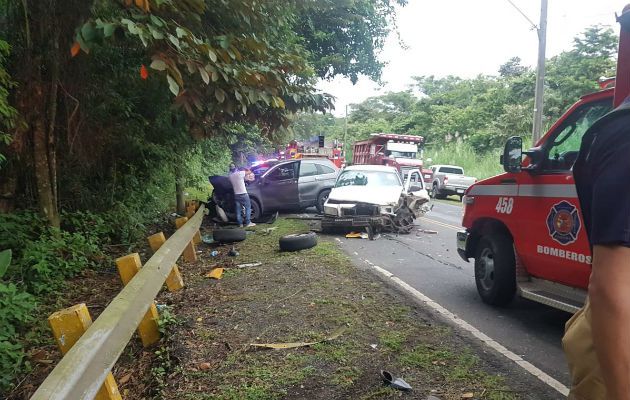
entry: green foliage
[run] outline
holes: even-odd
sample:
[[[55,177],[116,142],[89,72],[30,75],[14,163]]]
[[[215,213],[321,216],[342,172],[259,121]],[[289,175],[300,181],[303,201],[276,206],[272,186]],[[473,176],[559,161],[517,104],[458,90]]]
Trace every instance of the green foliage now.
[[[459,143],[454,142],[441,146],[434,145],[425,150],[425,160],[432,159],[431,164],[449,164],[461,166],[464,170],[466,175],[475,177],[479,180],[502,173],[503,169],[499,162],[499,149],[492,150],[484,153],[480,153],[468,143]]]
[[[5,283],[2,279],[11,262],[11,249],[0,252],[0,391],[11,387],[13,378],[20,370],[24,354],[22,349],[22,345],[18,342],[18,334],[17,329],[23,326],[33,320],[32,313],[36,306],[33,296],[25,292],[13,283]]]
[[[16,110],[10,105],[8,100],[9,96],[9,90],[15,87],[16,83],[12,81],[9,74],[5,68],[6,58],[9,54],[9,46],[7,42],[3,40],[0,40],[0,149],[11,142],[11,135],[7,131],[14,127],[17,115]],[[0,155],[0,168],[6,159],[6,158],[1,152]]]
[[[347,144],[366,138],[372,133],[383,132],[420,135],[424,137],[427,148],[423,158],[432,158],[434,163],[462,165],[469,174],[483,178],[502,172],[496,157],[508,137],[516,135],[528,142],[531,135],[535,75],[530,69],[521,65],[519,57],[513,57],[499,68],[499,76],[478,76],[469,80],[453,76],[441,78],[430,76],[414,77],[415,83],[412,90],[369,98],[362,103],[351,105],[352,112],[349,119]],[[586,28],[584,33],[575,38],[573,50],[563,52],[547,61],[547,71],[543,122],[549,128],[568,107],[583,95],[598,90],[597,79],[601,76],[610,76],[614,74],[616,44],[617,40],[610,28],[599,26]],[[335,132],[331,124],[321,124],[324,130]],[[345,158],[352,159],[348,145]],[[343,119],[338,118],[336,127]]]
[[[350,0],[348,1],[304,2],[304,8],[300,10],[293,26],[309,54],[309,60],[320,78],[331,79],[337,75],[348,76],[353,83],[357,82],[359,74],[363,74],[376,81],[380,80],[381,71],[385,63],[378,60],[377,56],[382,49],[388,33],[396,26],[394,5],[406,6],[406,0],[380,0],[364,1]]]

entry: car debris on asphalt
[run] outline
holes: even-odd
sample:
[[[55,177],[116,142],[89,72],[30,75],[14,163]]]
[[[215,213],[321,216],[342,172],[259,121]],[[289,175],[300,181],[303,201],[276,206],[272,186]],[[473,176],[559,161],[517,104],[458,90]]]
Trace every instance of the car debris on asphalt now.
[[[384,370],[380,370],[380,375],[384,383],[388,385],[394,389],[405,391],[409,391],[413,389],[408,383],[401,378],[393,376],[390,372]]]

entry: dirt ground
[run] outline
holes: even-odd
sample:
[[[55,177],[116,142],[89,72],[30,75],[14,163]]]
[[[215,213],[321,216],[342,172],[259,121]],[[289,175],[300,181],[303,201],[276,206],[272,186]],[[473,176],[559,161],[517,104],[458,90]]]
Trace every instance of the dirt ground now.
[[[550,399],[531,388],[537,381],[475,345],[473,341],[459,334],[370,273],[354,267],[332,241],[321,237],[316,247],[298,252],[279,252],[277,239],[284,234],[305,230],[308,226],[300,221],[281,218],[272,225],[259,225],[252,229],[246,241],[233,245],[240,255],[233,258],[227,254],[232,246],[202,243],[198,245],[199,261],[191,263],[178,263],[186,287],[176,292],[161,291],[156,301],[161,311],[160,326],[166,333],[158,345],[144,349],[135,336],[123,352],[113,371],[124,399],[426,399],[429,394],[441,399]],[[86,302],[94,318],[121,287],[116,275],[89,273],[76,282],[66,303]],[[28,351],[34,369],[8,398],[20,399],[29,397],[60,357],[52,341],[43,339],[40,345]],[[383,385],[379,371],[386,370],[413,386],[413,391],[403,392]],[[298,347],[274,349],[252,346],[252,344],[283,344],[297,342],[312,343]],[[215,267],[225,268],[220,280],[205,277]],[[203,225],[201,234],[207,236],[214,227]],[[239,268],[238,264],[260,262],[258,266]]]

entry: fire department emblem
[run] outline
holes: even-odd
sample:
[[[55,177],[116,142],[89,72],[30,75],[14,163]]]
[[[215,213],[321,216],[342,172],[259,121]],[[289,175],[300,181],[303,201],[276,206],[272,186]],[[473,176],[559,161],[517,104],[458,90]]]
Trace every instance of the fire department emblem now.
[[[562,201],[552,206],[547,218],[547,226],[551,237],[562,245],[567,245],[576,241],[577,239],[581,224],[578,211],[576,207],[567,201]]]

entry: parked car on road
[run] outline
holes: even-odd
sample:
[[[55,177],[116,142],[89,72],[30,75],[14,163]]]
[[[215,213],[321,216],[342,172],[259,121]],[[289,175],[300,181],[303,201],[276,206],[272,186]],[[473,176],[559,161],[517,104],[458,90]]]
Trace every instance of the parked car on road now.
[[[321,211],[330,191],[334,185],[340,170],[330,160],[321,158],[268,162],[260,164],[251,168],[256,180],[250,182],[246,182],[247,190],[251,200],[251,220],[259,220],[263,215],[277,211],[294,211],[314,206]],[[208,208],[212,216],[220,218],[224,221],[235,220],[233,189],[228,177],[216,175],[208,177],[214,189],[208,203]]]
[[[433,171],[433,181],[431,191],[432,198],[443,199],[449,195],[458,195],[461,201],[467,189],[472,185],[477,182],[477,178],[465,176],[463,168],[458,166],[448,165],[434,165],[429,168]]]
[[[386,229],[398,232],[409,232],[412,228],[414,219],[423,215],[428,211],[429,196],[425,188],[421,173],[418,168],[410,170],[403,181],[397,169],[389,166],[369,165],[356,165],[345,168],[340,175],[324,206],[324,216],[322,220],[322,228],[326,230],[337,228],[352,229],[369,227],[372,232]]]

